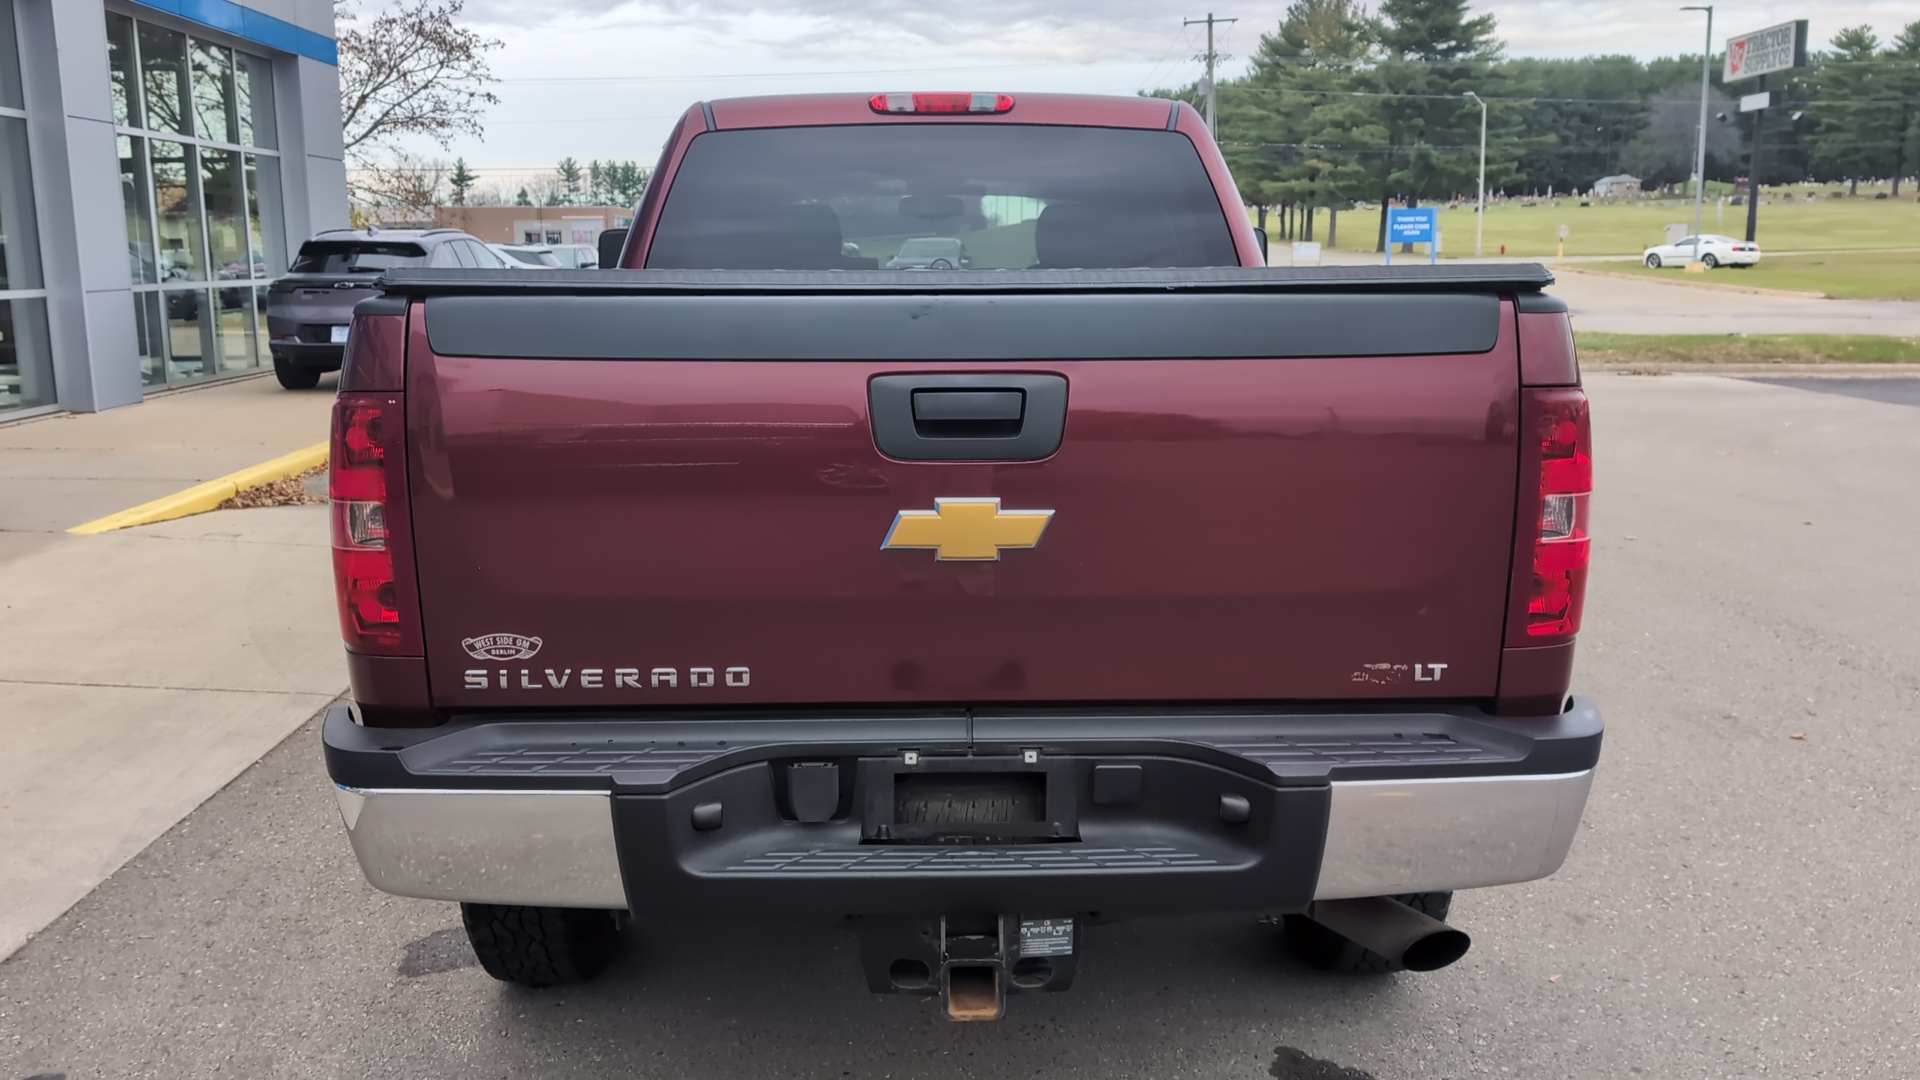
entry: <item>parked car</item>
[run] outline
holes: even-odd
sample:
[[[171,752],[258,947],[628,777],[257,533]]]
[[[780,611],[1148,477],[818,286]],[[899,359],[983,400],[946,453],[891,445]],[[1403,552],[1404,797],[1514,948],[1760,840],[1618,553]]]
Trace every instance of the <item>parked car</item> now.
[[[340,369],[355,303],[378,294],[373,283],[387,270],[406,267],[465,268],[504,268],[507,261],[478,239],[456,229],[407,230],[341,229],[322,232],[302,244],[286,275],[272,283],[267,299],[269,346],[277,379],[287,389],[307,389],[316,386],[322,373]]]
[[[1756,243],[1719,235],[1703,234],[1698,236],[1690,236],[1674,243],[1649,248],[1645,254],[1645,264],[1651,268],[1682,266],[1696,259],[1709,269],[1724,266],[1746,268],[1759,263],[1762,249]]]
[[[598,250],[596,245],[576,244],[549,245],[548,249],[559,262],[561,267],[571,269],[590,269],[598,267]]]
[[[515,286],[397,268],[360,312],[332,425],[335,587],[354,700],[325,717],[323,749],[350,843],[370,883],[392,894],[457,902],[479,965],[497,979],[544,987],[602,971],[632,919],[807,920],[850,928],[869,988],[937,997],[951,1019],[995,1019],[1009,994],[1070,989],[1092,920],[1221,913],[1272,915],[1307,962],[1339,972],[1432,971],[1464,955],[1468,937],[1445,923],[1454,890],[1530,882],[1556,872],[1577,837],[1604,736],[1599,709],[1569,692],[1589,566],[1590,427],[1566,307],[1540,265],[1269,269],[1204,120],[1184,102],[1050,95],[1022,103],[994,94],[813,95],[693,106],[620,259],[639,275],[532,275]],[[918,274],[806,273],[845,265],[843,210],[872,224],[960,215],[962,195],[924,190],[943,176],[967,195],[1018,197],[1036,208],[1030,247],[994,245],[1010,284]]]
[[[509,267],[514,268],[558,269],[564,266],[551,247],[531,245],[489,244],[491,248],[505,259]]]
[[[885,263],[886,269],[923,269],[946,270],[971,268],[972,259],[964,244],[958,238],[936,237],[924,237],[907,239],[895,255]]]

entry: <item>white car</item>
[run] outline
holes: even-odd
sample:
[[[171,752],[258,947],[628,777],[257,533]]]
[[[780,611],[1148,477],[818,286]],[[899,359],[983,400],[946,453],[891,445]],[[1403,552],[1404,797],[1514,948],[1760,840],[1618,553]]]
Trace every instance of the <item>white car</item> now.
[[[529,245],[491,244],[486,245],[504,259],[509,267],[515,269],[559,269],[563,265],[546,246]]]
[[[1758,244],[1721,235],[1704,234],[1699,236],[1689,236],[1675,243],[1649,248],[1645,254],[1645,263],[1649,268],[1682,267],[1696,258],[1710,270],[1719,266],[1746,268],[1757,264],[1762,256]]]

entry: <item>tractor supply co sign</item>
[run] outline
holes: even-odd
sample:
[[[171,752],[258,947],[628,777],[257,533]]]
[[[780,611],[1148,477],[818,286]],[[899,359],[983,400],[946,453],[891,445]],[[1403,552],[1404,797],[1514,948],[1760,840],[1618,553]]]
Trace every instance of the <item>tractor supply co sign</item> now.
[[[1805,66],[1807,62],[1807,20],[1799,20],[1727,39],[1723,81],[1727,82],[1766,75]]]

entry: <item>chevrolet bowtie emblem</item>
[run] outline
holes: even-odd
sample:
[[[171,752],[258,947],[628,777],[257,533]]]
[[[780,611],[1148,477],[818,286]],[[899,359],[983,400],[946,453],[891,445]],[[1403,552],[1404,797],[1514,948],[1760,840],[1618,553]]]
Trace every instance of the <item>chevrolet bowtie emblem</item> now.
[[[1001,510],[999,498],[936,498],[934,510],[903,510],[898,513],[882,545],[883,550],[914,549],[935,549],[938,561],[998,561],[1001,548],[1034,548],[1052,518],[1053,510]]]

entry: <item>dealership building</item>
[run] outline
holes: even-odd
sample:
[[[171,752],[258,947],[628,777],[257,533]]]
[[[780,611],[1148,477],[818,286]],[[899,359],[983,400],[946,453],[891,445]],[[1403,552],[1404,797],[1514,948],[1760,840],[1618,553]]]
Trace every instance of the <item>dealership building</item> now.
[[[264,316],[266,286],[287,267],[289,249],[315,231],[349,224],[332,0],[0,0],[0,421],[49,410],[100,410],[138,403],[146,393],[271,366]]]

